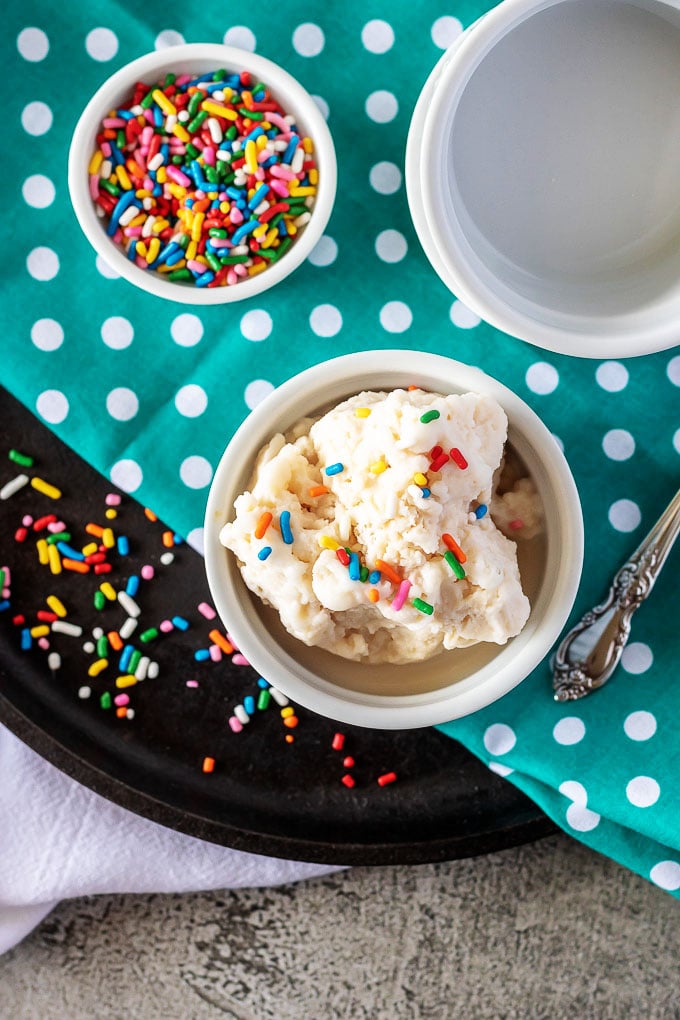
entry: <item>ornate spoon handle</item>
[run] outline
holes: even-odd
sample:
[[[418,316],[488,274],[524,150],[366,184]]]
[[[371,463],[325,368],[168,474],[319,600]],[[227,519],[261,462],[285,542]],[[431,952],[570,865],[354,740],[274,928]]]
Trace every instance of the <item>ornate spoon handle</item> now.
[[[617,572],[605,601],[586,613],[582,618],[564,637],[555,654],[553,664],[554,700],[562,702],[581,698],[602,686],[610,677],[618,663],[630,633],[632,615],[649,594],[680,530],[680,489],[651,530],[630,558]]]

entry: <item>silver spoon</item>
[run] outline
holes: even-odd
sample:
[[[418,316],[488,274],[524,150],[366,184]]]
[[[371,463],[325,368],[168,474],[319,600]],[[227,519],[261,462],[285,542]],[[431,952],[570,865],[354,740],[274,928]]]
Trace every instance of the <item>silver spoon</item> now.
[[[630,633],[632,615],[649,594],[680,531],[680,489],[675,495],[654,526],[630,558],[617,572],[605,601],[586,613],[561,641],[553,659],[553,677],[554,699],[560,702],[580,699],[605,684],[616,668]]]

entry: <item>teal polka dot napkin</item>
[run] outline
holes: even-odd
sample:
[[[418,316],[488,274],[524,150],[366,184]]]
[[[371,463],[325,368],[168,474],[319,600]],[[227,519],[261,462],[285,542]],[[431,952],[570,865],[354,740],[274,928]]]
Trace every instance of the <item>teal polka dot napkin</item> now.
[[[3,36],[10,88],[5,91],[5,235],[2,382],[90,463],[156,511],[200,549],[203,510],[214,467],[229,437],[250,409],[290,375],[331,356],[369,348],[415,347],[477,365],[520,393],[562,442],[583,501],[586,535],[584,575],[572,620],[603,597],[611,577],[656,518],[678,485],[680,354],[669,352],[623,362],[573,359],[541,351],[489,328],[445,289],[423,255],[411,225],[402,176],[409,119],[421,86],[444,49],[490,5],[470,0],[449,5],[439,1],[355,0],[303,9],[289,2],[238,8],[232,23],[227,6],[124,2],[57,5],[38,0],[28,7],[14,2],[5,15]],[[71,135],[82,107],[108,74],[145,52],[185,41],[223,41],[257,51],[285,66],[317,99],[336,141],[339,169],[338,200],[326,233],[305,265],[274,290],[246,303],[202,309],[164,302],[124,283],[93,253],[74,219],[66,188],[66,160]],[[569,706],[552,702],[549,665],[545,662],[521,687],[484,711],[441,728],[533,798],[565,831],[678,895],[680,891],[680,752],[676,551],[650,598],[634,619],[632,639],[615,676],[601,692]]]

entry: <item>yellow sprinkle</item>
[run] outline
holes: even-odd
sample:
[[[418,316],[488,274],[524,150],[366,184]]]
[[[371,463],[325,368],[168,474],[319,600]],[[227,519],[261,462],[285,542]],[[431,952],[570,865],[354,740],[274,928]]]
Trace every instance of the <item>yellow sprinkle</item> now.
[[[48,545],[48,559],[51,572],[56,575],[62,573],[62,566],[59,551],[54,543],[53,544]]]
[[[386,462],[382,459],[375,462],[370,465],[370,471],[375,474],[381,474],[386,470],[388,466]]]
[[[39,539],[36,543],[40,565],[47,565],[49,562],[49,552],[48,554],[49,547],[45,539]]]
[[[340,544],[336,540],[330,536],[325,535],[321,535],[318,540],[319,545],[323,548],[332,550],[336,550],[340,548]]]
[[[200,104],[202,109],[211,114],[232,121],[237,120],[238,116],[237,112],[232,108],[207,99]]]
[[[229,212],[231,207],[229,202],[225,200],[221,202],[219,207],[221,212],[225,214]]]
[[[173,134],[185,143],[190,141],[191,136],[189,134],[182,124],[178,122],[174,125],[173,130]]]
[[[88,174],[97,174],[103,161],[103,154],[100,148],[93,153],[93,155],[88,166]]]
[[[185,251],[185,259],[188,261],[192,260],[195,258],[197,251],[197,243],[192,240],[188,245]]]
[[[291,706],[287,706],[282,708],[280,713],[282,718],[287,718],[295,714],[295,709]]]
[[[47,636],[50,632],[49,626],[45,625],[38,625],[31,628],[30,631],[31,637],[36,638]]]
[[[88,556],[93,554],[97,552],[99,548],[97,542],[91,542],[82,548],[82,552],[84,556]]]
[[[316,194],[316,187],[308,186],[298,186],[289,190],[289,195],[292,197],[304,197],[314,195]]]
[[[116,591],[113,587],[110,582],[106,581],[100,585],[100,590],[109,601],[116,601],[117,597]]]
[[[305,153],[309,154],[313,153],[313,143],[311,137],[304,137],[302,141],[303,148]]]
[[[123,189],[127,191],[132,190],[132,183],[126,169],[122,165],[118,165],[116,173],[118,178],[118,182]]]
[[[109,663],[106,658],[100,658],[90,665],[87,672],[90,677],[95,677],[108,667]]]
[[[291,237],[295,236],[297,232],[297,228],[294,222],[290,219],[284,217],[286,224],[287,234]]]
[[[51,610],[58,616],[62,618],[67,616],[67,611],[61,600],[56,595],[51,595],[46,598],[46,603]]]
[[[262,262],[249,267],[248,271],[248,275],[251,276],[255,275],[263,271],[267,268],[266,262]]]
[[[105,517],[108,519],[115,519],[117,516],[117,511],[113,507],[109,507],[105,512]]]
[[[169,221],[163,218],[159,217],[154,221],[152,228],[152,234],[158,234],[169,226],[170,226]]]
[[[355,408],[355,416],[359,418],[367,418],[371,413],[371,409],[367,407]]]
[[[152,97],[161,110],[168,116],[177,114],[177,110],[175,106],[163,92],[159,88],[152,91]]]
[[[116,677],[115,684],[117,688],[122,689],[133,686],[137,684],[137,678],[132,674],[127,674]]]
[[[157,257],[160,251],[161,243],[159,237],[152,237],[148,245],[148,250],[146,258],[147,264],[151,265]]]
[[[425,475],[420,472],[416,472],[413,477],[413,481],[419,486],[424,487],[422,486],[427,486],[427,479]]]
[[[149,198],[153,197],[152,192],[146,189],[139,189],[135,191],[135,196],[139,199]]]
[[[259,136],[255,141],[256,146],[259,151],[265,148],[268,142],[268,137],[264,133]]]
[[[278,237],[278,231],[277,227],[273,227],[267,232],[265,237],[261,245],[262,248],[266,249],[270,247]]]
[[[145,242],[138,240],[135,246],[135,250],[137,255],[146,260],[147,254],[147,248]]]
[[[167,185],[167,188],[171,195],[179,200],[183,199],[187,193],[186,188],[179,184],[172,182]]]
[[[314,186],[318,184],[318,169],[314,167],[309,170],[308,177],[310,184]],[[158,180],[158,174],[157,177]]]
[[[246,142],[245,151],[245,158],[246,166],[250,173],[254,173],[258,170],[257,150],[256,145],[252,139]]]
[[[35,476],[31,480],[31,485],[38,491],[52,499],[60,499],[62,494],[60,489]]]
[[[254,229],[253,232],[253,237],[258,238],[263,237],[268,231],[268,226],[266,222]]]
[[[194,217],[191,230],[191,240],[197,243],[201,240],[201,235],[204,219],[205,221],[205,212],[197,212]]]
[[[126,227],[133,227],[140,226],[144,224],[147,218],[146,213],[141,213],[128,223]]]

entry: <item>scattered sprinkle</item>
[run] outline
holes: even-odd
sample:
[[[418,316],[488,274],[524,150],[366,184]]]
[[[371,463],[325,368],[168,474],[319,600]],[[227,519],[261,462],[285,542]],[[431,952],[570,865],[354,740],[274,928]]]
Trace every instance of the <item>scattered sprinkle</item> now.
[[[378,777],[377,782],[381,787],[395,782],[397,778],[397,774],[394,772],[388,772]]]
[[[449,450],[451,459],[460,469],[465,469],[469,466],[467,461],[459,449],[454,447]]]
[[[426,424],[438,419],[440,416],[440,412],[435,409],[431,409],[420,416],[420,423]]]
[[[417,610],[426,615],[432,615],[434,611],[434,607],[430,604],[423,600],[419,598],[414,598],[412,604]]]

